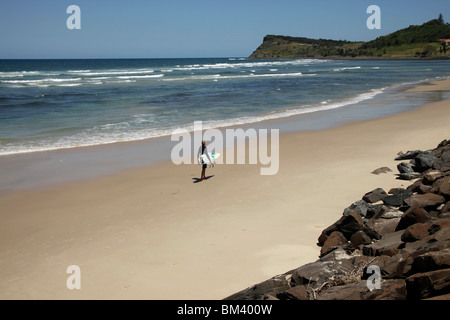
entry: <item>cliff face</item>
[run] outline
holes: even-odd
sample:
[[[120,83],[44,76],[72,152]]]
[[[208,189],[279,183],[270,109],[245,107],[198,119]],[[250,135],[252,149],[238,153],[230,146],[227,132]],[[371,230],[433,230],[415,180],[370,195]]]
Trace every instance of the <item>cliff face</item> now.
[[[446,45],[440,42],[440,39],[450,39],[450,25],[436,19],[419,26],[410,26],[406,28],[368,42],[354,42],[338,40],[320,39],[312,39],[301,37],[292,37],[277,35],[269,35],[265,36],[263,42],[248,58],[253,59],[299,58],[412,58],[450,58],[450,48]]]
[[[290,58],[318,58],[342,55],[344,50],[352,50],[364,43],[358,42],[340,41],[320,39],[312,39],[300,37],[293,37],[274,35],[265,36],[262,44],[251,54],[249,58],[254,59]]]

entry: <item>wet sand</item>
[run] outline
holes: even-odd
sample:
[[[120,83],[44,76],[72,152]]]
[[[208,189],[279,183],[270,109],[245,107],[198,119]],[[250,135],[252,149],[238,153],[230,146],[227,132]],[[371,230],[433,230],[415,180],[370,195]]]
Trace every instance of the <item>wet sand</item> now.
[[[169,161],[158,161],[151,165],[125,169],[117,173],[97,176],[24,190],[8,190],[0,193],[1,222],[0,227],[0,299],[220,299],[268,278],[315,260],[320,252],[316,244],[320,232],[339,218],[344,208],[362,197],[366,191],[379,187],[388,189],[408,184],[395,178],[397,162],[393,160],[397,152],[418,149],[430,149],[449,136],[450,102],[446,100],[428,104],[420,109],[379,119],[346,124],[333,129],[283,133],[280,137],[279,172],[275,175],[260,175],[260,165],[218,165],[207,171],[208,180],[196,183],[201,170],[199,165],[175,165]],[[81,290],[68,290],[66,268],[77,264],[81,270]],[[444,80],[412,89],[410,93],[450,91],[450,80]],[[389,166],[393,172],[378,175],[370,174],[374,169]],[[55,167],[60,159],[55,155]],[[113,160],[101,159],[105,164]]]

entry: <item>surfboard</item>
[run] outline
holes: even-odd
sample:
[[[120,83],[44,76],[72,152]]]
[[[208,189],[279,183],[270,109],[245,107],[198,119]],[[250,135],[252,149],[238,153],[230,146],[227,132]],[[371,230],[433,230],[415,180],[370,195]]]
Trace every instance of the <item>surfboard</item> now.
[[[220,153],[219,153],[211,152],[213,153],[208,153],[210,160],[211,158],[211,163],[208,158],[205,154],[200,155],[198,161],[202,164],[211,164],[215,163],[216,159],[217,159],[220,157]]]

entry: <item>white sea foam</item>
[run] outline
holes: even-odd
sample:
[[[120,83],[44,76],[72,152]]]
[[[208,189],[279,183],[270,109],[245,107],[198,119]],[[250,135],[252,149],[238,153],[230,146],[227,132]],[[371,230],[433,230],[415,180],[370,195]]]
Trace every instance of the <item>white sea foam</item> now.
[[[43,82],[70,82],[79,81],[82,79],[80,78],[50,78],[51,79],[46,79],[40,80]]]
[[[153,119],[152,115],[143,114],[134,116],[134,120],[117,123],[106,124],[87,129],[77,134],[53,139],[43,140],[32,145],[24,143],[15,145],[0,145],[0,155],[5,155],[26,153],[91,146],[108,144],[120,142],[137,141],[152,138],[171,135],[173,131],[180,127],[152,128],[145,128],[139,129],[141,124],[152,123]],[[320,111],[335,109],[354,104],[373,98],[384,91],[384,89],[375,89],[345,100],[334,102],[327,101],[314,105],[308,105],[279,112],[274,112],[254,117],[239,117],[219,120],[207,121],[203,123],[203,129],[221,128],[231,126],[255,123],[267,120],[283,118]],[[187,124],[182,128],[193,131],[193,124]]]
[[[122,75],[128,75],[143,74],[154,73],[153,69],[138,70],[134,70],[130,69],[132,70],[104,70],[93,72],[92,73],[89,69],[85,72],[80,70],[77,74],[79,75],[88,76],[92,76],[107,75],[111,76]]]
[[[354,70],[361,69],[361,66],[356,66],[358,67],[346,67],[336,68],[332,70],[336,72],[342,71],[349,70]]]
[[[24,75],[22,73],[14,72],[0,72],[0,78],[10,78],[23,77]]]
[[[224,76],[220,74],[209,75],[205,75],[197,76],[195,75],[187,77],[176,77],[163,79],[163,81],[175,81],[198,80],[209,80],[234,79],[257,78],[282,77],[299,77],[303,75],[300,71],[299,73],[295,73],[273,74],[256,74],[252,73],[244,75],[226,75]]]
[[[80,83],[70,83],[68,84],[60,84],[56,86],[63,87],[75,87],[83,85]]]
[[[12,84],[16,86],[7,86],[11,88],[38,87],[43,88],[51,86],[77,86],[82,84],[80,82],[81,78],[43,78],[45,79],[25,80],[0,80],[0,84]]]
[[[269,120],[289,117],[297,115],[329,110],[335,109],[359,103],[363,101],[371,99],[384,92],[384,89],[375,89],[370,91],[342,101],[332,103],[312,105],[308,105],[279,112],[275,112],[257,117],[244,117],[213,121],[206,122],[203,126],[204,129],[225,127],[253,123]]]
[[[275,61],[265,61],[243,62],[204,64],[202,65],[198,64],[181,66],[177,66],[176,70],[183,70],[187,71],[196,70],[227,69],[251,68],[260,67],[288,66],[294,66],[314,64],[319,64],[327,62],[329,60],[309,59],[299,59],[297,60]]]
[[[38,71],[16,71],[14,72],[0,72],[0,77],[12,78],[15,77],[20,77],[32,75],[36,75],[42,73]]]
[[[90,70],[69,70],[66,72],[73,73],[88,73],[92,71]]]
[[[129,76],[119,76],[115,78],[122,79],[142,79],[155,78],[159,78],[164,77],[164,74],[159,74],[155,75],[143,75],[137,76],[139,75]]]
[[[71,78],[54,78],[50,77],[37,79],[33,79],[20,77],[16,77],[15,79],[4,79],[0,80],[0,84],[5,84],[10,88],[38,87],[59,86],[65,86],[67,87],[71,86],[90,85],[94,84],[97,85],[104,83],[98,81],[100,80],[111,83],[123,83],[136,82],[131,80],[147,79],[155,79],[164,77],[164,74],[148,74],[149,70],[145,71],[145,75],[143,71],[125,72],[117,72],[114,74],[100,72],[88,73],[92,75],[96,74],[105,76],[86,76],[85,70],[77,70],[79,71],[72,73],[83,77]],[[64,85],[58,85],[61,83],[71,83]],[[129,80],[131,81],[119,81],[121,80]]]
[[[0,80],[1,83],[18,83],[16,84],[25,83],[31,83],[29,84],[35,83],[54,82],[63,82],[78,81],[82,79],[80,78],[49,78],[47,79],[27,80]]]
[[[59,72],[39,71],[19,71],[14,72],[0,72],[0,78],[19,78],[32,77],[39,76],[44,77],[55,76],[59,76],[62,74]]]
[[[30,152],[106,144],[125,141],[134,141],[172,134],[175,125],[190,128],[191,120],[208,108],[208,104],[216,102],[214,94],[203,96],[208,90],[208,83],[200,84],[194,82],[200,80],[220,82],[226,81],[223,99],[219,100],[217,109],[207,111],[218,117],[224,117],[228,114],[230,118],[204,122],[204,128],[217,128],[234,125],[240,125],[343,107],[370,99],[383,92],[386,88],[372,90],[344,100],[329,99],[333,92],[323,94],[319,91],[321,85],[325,90],[329,86],[347,86],[345,79],[341,82],[340,76],[352,71],[358,73],[359,68],[374,73],[377,68],[386,69],[381,61],[378,67],[360,62],[352,63],[310,59],[265,61],[239,60],[223,60],[219,63],[213,63],[193,64],[160,64],[152,68],[126,68],[126,67],[98,69],[92,68],[52,71],[0,72],[0,88],[26,88],[18,91],[17,97],[23,92],[34,96],[38,93],[49,93],[49,102],[60,93],[64,95],[66,91],[79,92],[82,100],[85,93],[89,93],[88,102],[92,93],[103,93],[95,86],[93,90],[75,87],[84,86],[105,85],[106,89],[126,88],[126,84],[138,82],[136,86],[137,98],[131,98],[124,95],[123,107],[133,110],[155,110],[155,119],[143,114],[123,121],[124,114],[120,111],[122,95],[115,101],[111,101],[112,108],[102,105],[100,109],[111,110],[111,119],[118,119],[116,123],[94,126],[67,136],[55,136],[46,138],[42,136],[19,143],[19,141],[10,142],[0,141],[0,155]],[[274,108],[281,108],[284,102],[290,103],[295,97],[297,87],[299,91],[299,103],[305,105],[280,111],[272,110],[258,116],[237,117],[235,112],[225,113],[228,107],[226,98],[229,93],[227,84],[239,85],[241,80],[252,89],[259,89],[258,81],[243,81],[247,79],[283,79],[288,85],[271,81],[271,87],[263,87],[266,92],[277,94],[280,99],[280,105]],[[172,97],[187,92],[186,114],[182,110],[184,99],[177,99],[172,113]],[[303,99],[302,93],[307,93],[309,97],[317,93],[317,104],[306,105]],[[186,86],[181,83],[171,86],[166,83],[160,92],[158,81],[188,81]],[[264,98],[255,97],[254,106],[263,110],[270,110],[269,106],[262,106],[265,102]],[[244,105],[247,97],[245,93],[241,102],[238,97],[231,100],[230,104]],[[318,74],[333,77],[309,81],[304,77],[314,77]],[[146,92],[148,83],[156,82],[157,91]],[[51,90],[33,90],[27,91],[29,87],[44,88],[52,86]],[[363,84],[359,84],[349,90],[363,90]],[[198,86],[201,90],[191,90],[191,82]],[[81,127],[92,122],[80,120]],[[201,101],[196,106],[191,109],[191,102]],[[82,116],[89,116],[90,112],[81,110]],[[53,87],[74,87],[74,89],[57,89]],[[99,116],[99,122],[103,123],[105,117]],[[279,91],[288,93],[285,98]],[[389,85],[390,90],[394,88],[398,85]],[[361,79],[367,79],[362,72]],[[38,102],[46,103],[43,98]],[[347,90],[343,87],[336,87],[342,90]],[[36,127],[43,124],[36,123]],[[288,77],[294,81],[289,82]],[[96,120],[94,115],[92,123]]]

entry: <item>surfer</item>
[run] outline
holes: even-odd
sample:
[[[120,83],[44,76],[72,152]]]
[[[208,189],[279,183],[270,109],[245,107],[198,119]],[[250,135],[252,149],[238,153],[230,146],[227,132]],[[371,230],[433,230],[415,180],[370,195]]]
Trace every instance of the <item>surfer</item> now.
[[[209,163],[212,163],[211,159],[208,153],[205,140],[202,140],[202,144],[198,152],[198,159],[201,155],[205,155],[209,160]],[[203,162],[203,159],[201,162],[202,166],[201,179],[202,182],[206,177],[206,172],[207,164]]]

